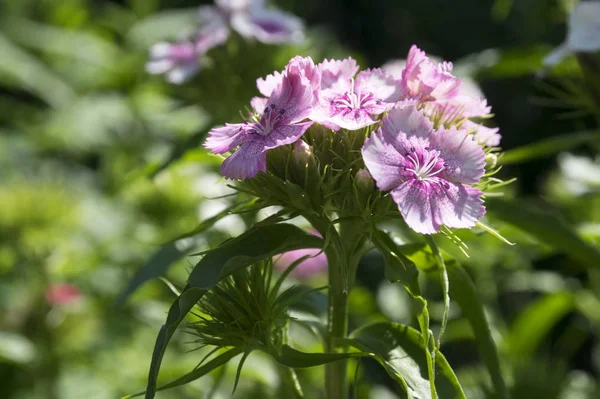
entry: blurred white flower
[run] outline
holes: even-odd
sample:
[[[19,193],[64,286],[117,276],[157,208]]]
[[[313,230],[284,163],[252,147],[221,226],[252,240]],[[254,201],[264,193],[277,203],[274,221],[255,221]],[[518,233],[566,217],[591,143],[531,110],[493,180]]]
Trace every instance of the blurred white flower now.
[[[597,191],[600,187],[600,162],[587,157],[579,156],[567,153],[561,153],[558,158],[559,165],[566,190],[576,195],[582,195],[590,192]]]
[[[600,2],[594,1],[580,1],[574,8],[567,21],[568,31],[566,40],[554,50],[544,58],[543,63],[544,68],[548,68],[557,64],[570,54],[577,52],[584,52],[588,53],[593,52],[600,51]]]

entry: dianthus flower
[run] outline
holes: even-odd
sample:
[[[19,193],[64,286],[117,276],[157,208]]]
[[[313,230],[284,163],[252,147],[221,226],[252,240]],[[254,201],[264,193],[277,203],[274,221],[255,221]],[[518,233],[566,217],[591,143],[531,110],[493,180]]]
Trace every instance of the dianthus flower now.
[[[478,183],[484,173],[485,155],[482,149],[466,131],[441,127],[435,131],[433,127],[433,123],[412,104],[401,104],[383,118],[381,127],[365,141],[362,151],[364,162],[380,190],[389,191],[405,221],[414,231],[425,234],[432,234],[440,231],[442,225],[454,228],[464,228],[473,227],[485,211],[480,191],[470,185]]]
[[[180,84],[186,81],[194,74],[203,68],[204,64],[204,56],[208,50],[225,42],[228,36],[228,31],[221,29],[217,26],[210,26],[197,32],[194,38],[184,40],[174,43],[162,42],[154,44],[150,50],[150,60],[146,65],[146,71],[151,74],[165,74],[166,80],[171,83]]]
[[[310,118],[336,130],[342,128],[350,130],[356,130],[378,122],[378,116],[384,112],[390,110],[401,97],[401,88],[398,81],[380,69],[364,70],[355,77],[358,67],[355,60],[349,58],[341,61],[333,60],[326,60],[318,65],[323,78],[319,101]]]
[[[229,30],[229,26],[236,31],[244,38],[257,40],[264,43],[275,44],[295,42],[303,40],[303,24],[299,18],[275,8],[266,8],[263,0],[215,0],[215,6],[204,6],[200,8],[199,13],[200,23],[211,27],[215,30]]]
[[[498,145],[501,137],[498,133],[498,129],[486,127],[467,118],[484,118],[490,116],[491,108],[487,105],[487,101],[481,96],[475,96],[462,86],[462,81],[452,74],[453,64],[449,62],[434,63],[423,51],[413,45],[409,52],[405,68],[402,73],[401,78],[403,93],[403,99],[412,99],[427,104],[426,112],[429,116],[440,113],[448,117],[457,119],[466,118],[463,123],[463,127],[468,130],[475,130],[475,137],[482,145],[493,146]]]
[[[227,124],[222,127],[215,128],[209,132],[209,136],[205,143],[205,147],[217,154],[225,153],[239,147],[233,154],[224,161],[221,167],[222,174],[227,177],[237,179],[244,179],[253,177],[259,172],[266,172],[266,150],[293,143],[304,134],[307,129],[312,125],[313,121],[304,121],[310,114],[317,99],[321,76],[319,71],[310,58],[295,57],[290,61],[282,75],[281,82],[275,87],[267,100],[256,98],[251,102],[256,113],[252,115],[252,120],[236,124]]]

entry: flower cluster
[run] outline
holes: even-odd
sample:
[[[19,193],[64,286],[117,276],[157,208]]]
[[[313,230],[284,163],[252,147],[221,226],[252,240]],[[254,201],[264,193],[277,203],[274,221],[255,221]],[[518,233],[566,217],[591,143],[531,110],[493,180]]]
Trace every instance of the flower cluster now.
[[[215,0],[215,6],[203,6],[198,9],[198,28],[194,34],[176,43],[161,42],[154,45],[150,50],[150,60],[146,66],[147,72],[153,74],[165,74],[167,81],[177,84],[181,84],[204,67],[206,54],[209,50],[226,42],[232,29],[247,40],[256,40],[269,44],[278,44],[303,41],[303,24],[300,19],[275,8],[267,8],[262,0]]]
[[[370,174],[381,192],[389,192],[406,223],[417,232],[427,234],[439,232],[442,227],[461,228],[473,227],[485,211],[482,198],[481,180],[486,173],[486,154],[499,144],[500,136],[496,129],[484,128],[471,119],[491,116],[485,98],[473,96],[461,87],[461,80],[452,75],[452,64],[448,62],[435,63],[414,45],[408,55],[405,68],[397,75],[382,69],[360,70],[354,59],[326,60],[316,65],[310,57],[294,57],[284,70],[257,80],[257,87],[262,96],[253,98],[249,118],[241,123],[227,124],[210,131],[204,146],[216,154],[233,153],[222,163],[221,172],[227,178],[243,180],[268,172],[268,155],[274,148],[294,145],[293,156],[313,157],[314,134],[309,138],[303,137],[307,131],[316,132],[330,141],[342,141],[358,132],[363,147],[350,150],[362,155],[357,164],[353,158],[348,165],[335,165],[334,170],[354,170],[350,173],[356,181]],[[329,160],[320,159],[321,168]]]

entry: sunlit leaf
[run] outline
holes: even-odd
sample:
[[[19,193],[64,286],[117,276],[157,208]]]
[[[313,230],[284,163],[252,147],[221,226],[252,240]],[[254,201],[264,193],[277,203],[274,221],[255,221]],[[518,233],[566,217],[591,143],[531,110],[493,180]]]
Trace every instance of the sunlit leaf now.
[[[385,368],[388,373],[412,398],[419,399],[433,398],[435,394],[430,389],[428,358],[429,354],[425,349],[425,344],[419,332],[408,326],[386,322],[381,322],[362,327],[352,333],[347,341],[351,345],[362,351],[373,353],[377,361]],[[453,399],[466,398],[461,386],[454,372],[442,354],[438,352],[435,357],[438,374],[435,383],[438,398],[442,399],[449,398]]]

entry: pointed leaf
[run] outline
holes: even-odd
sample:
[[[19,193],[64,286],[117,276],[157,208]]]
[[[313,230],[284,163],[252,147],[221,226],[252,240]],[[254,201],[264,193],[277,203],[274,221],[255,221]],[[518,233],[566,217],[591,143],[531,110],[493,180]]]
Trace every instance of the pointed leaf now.
[[[160,391],[176,387],[187,384],[209,373],[215,369],[225,364],[234,357],[243,352],[243,348],[235,348],[222,353],[207,363],[195,369],[186,375],[175,380],[156,389],[156,391]],[[122,399],[128,399],[144,395],[145,391],[123,397]]]
[[[367,354],[354,352],[352,353],[307,353],[296,350],[287,345],[283,345],[278,355],[274,356],[279,363],[285,366],[293,368],[307,368],[326,364],[355,357],[367,356]]]
[[[361,351],[373,353],[377,361],[385,368],[389,375],[405,389],[411,397],[421,399],[429,399],[433,398],[428,377],[428,364],[424,343],[420,333],[409,326],[386,322],[380,322],[363,327],[353,332],[347,342]],[[436,381],[438,399],[467,399],[454,372],[442,354],[438,352],[435,357],[438,374]]]
[[[209,289],[221,279],[238,269],[257,261],[267,259],[275,255],[292,250],[307,248],[323,248],[323,240],[316,236],[309,234],[303,230],[291,224],[276,224],[274,225],[264,225],[253,228],[241,235],[208,252],[204,257],[195,267],[190,275],[188,282],[190,286],[200,288]]]

